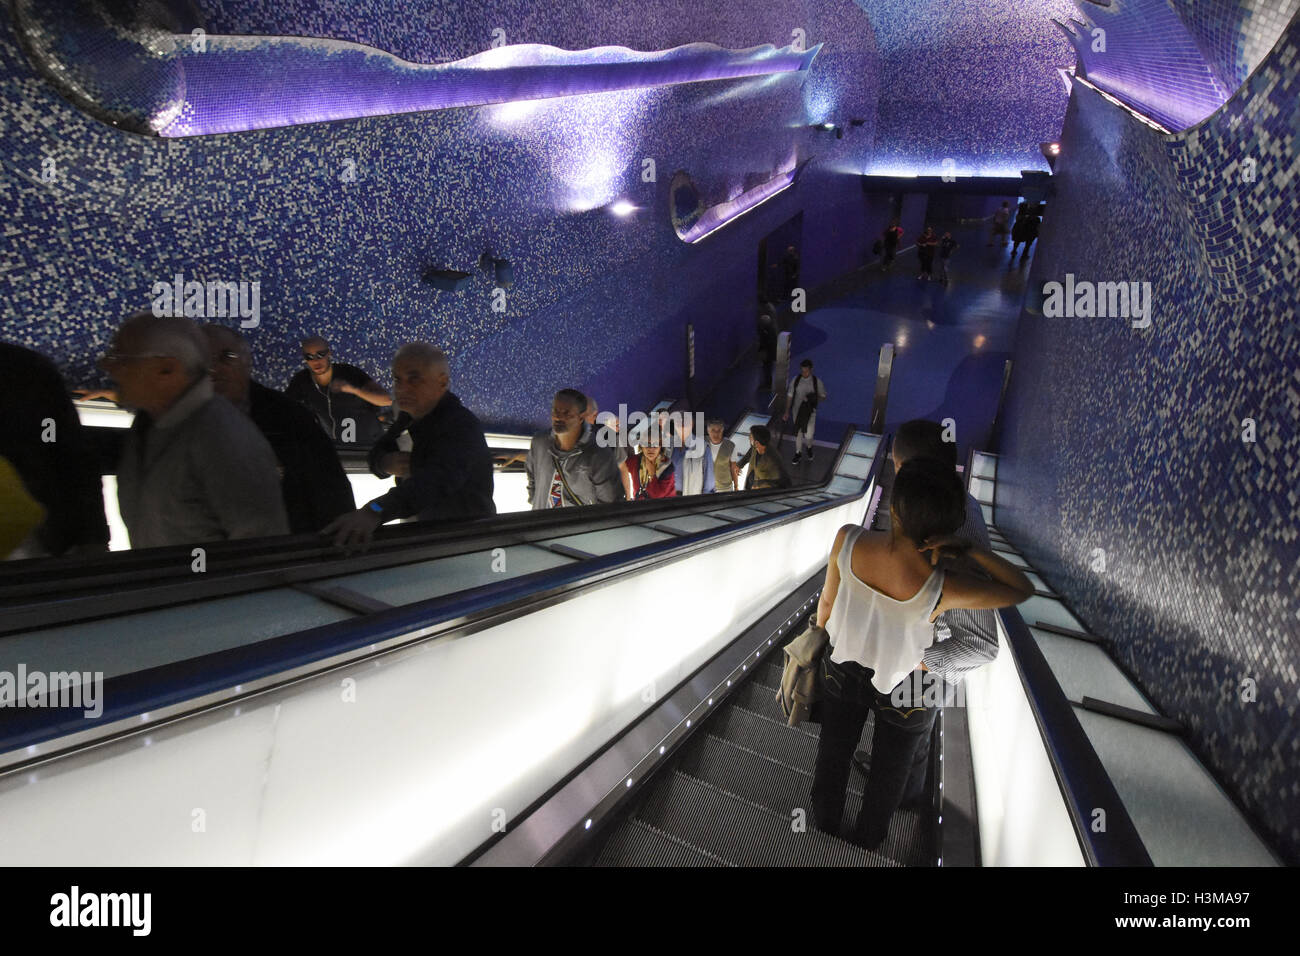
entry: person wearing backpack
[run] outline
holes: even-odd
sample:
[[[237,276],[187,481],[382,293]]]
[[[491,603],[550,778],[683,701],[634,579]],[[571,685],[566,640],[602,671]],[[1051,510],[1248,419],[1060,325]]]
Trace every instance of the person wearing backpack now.
[[[791,462],[797,465],[801,460],[805,442],[808,460],[813,460],[813,447],[816,419],[816,411],[819,404],[827,399],[826,390],[818,378],[812,374],[813,364],[811,360],[806,359],[801,362],[799,376],[791,380],[787,390],[787,404],[783,420],[789,420],[793,408],[796,439],[796,451]]]

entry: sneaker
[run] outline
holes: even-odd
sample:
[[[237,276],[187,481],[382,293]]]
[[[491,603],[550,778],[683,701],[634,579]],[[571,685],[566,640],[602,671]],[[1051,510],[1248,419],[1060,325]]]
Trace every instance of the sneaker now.
[[[792,458],[792,464],[798,465],[801,459],[801,454],[797,451]]]
[[[864,775],[869,774],[870,766],[870,755],[868,751],[862,750],[856,750],[852,760],[852,766]]]

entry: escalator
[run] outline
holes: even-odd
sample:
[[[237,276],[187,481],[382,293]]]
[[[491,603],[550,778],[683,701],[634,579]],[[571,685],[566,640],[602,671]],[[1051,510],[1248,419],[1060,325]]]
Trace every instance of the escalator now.
[[[97,705],[0,708],[0,864],[87,865],[806,865],[810,866],[1151,865],[1147,844],[1166,854],[1107,721],[1146,722],[1131,733],[1170,734],[1150,716],[1122,713],[1114,696],[1097,708],[1100,683],[1076,704],[1065,693],[1081,676],[1052,668],[1080,657],[1054,648],[1055,638],[1079,642],[1050,616],[1051,592],[1025,602],[1033,634],[1014,608],[997,614],[1002,654],[967,680],[967,700],[942,709],[933,732],[926,808],[897,811],[885,842],[873,852],[813,829],[805,813],[817,746],[817,725],[786,726],[774,699],[783,645],[804,627],[819,598],[829,543],[841,524],[874,524],[888,439],[848,428],[822,480],[791,488],[508,515],[440,530],[417,524],[381,530],[369,553],[344,556],[312,536],[212,544],[200,572],[189,548],[167,548],[62,562],[24,562],[0,587],[0,669],[97,674]],[[990,520],[995,506],[992,466],[981,457],[966,470]],[[1226,819],[1222,800],[1204,786],[1196,810]],[[858,814],[863,778],[852,774],[844,824]],[[1175,757],[1177,741],[1151,739]],[[1092,826],[1098,808],[1106,812],[1106,830]],[[871,747],[870,720],[858,749]],[[1165,778],[1148,772],[1154,794]],[[1011,547],[993,528],[995,548]]]
[[[738,641],[806,596],[838,525],[863,520],[873,487],[878,437],[849,428],[821,481],[790,488],[505,515],[438,530],[415,524],[382,529],[368,553],[344,556],[317,537],[301,536],[119,553],[94,559],[24,562],[0,587],[0,670],[85,675],[84,687],[98,687],[96,706],[17,707],[0,710],[0,864],[449,864],[479,858],[612,752],[608,745],[697,682],[713,663],[737,652]],[[700,609],[689,627],[673,627],[675,600]],[[194,839],[191,816],[222,838]]]
[[[774,654],[753,672],[726,705],[699,727],[673,765],[664,768],[593,858],[596,866],[932,866],[935,861],[932,812],[902,809],[896,812],[885,842],[873,852],[806,825],[817,746],[817,725],[805,723],[793,728],[787,726],[774,699],[781,674],[781,654]],[[864,778],[855,771],[850,777],[842,833],[855,821],[861,803]],[[859,749],[870,750],[873,720],[869,716]]]

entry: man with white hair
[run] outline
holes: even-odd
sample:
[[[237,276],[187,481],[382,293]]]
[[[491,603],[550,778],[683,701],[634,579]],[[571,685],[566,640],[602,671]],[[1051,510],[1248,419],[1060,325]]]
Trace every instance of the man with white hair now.
[[[99,365],[115,382],[119,403],[137,412],[126,439],[118,474],[119,509],[134,549],[283,534],[289,532],[273,451],[252,422],[213,391],[206,338],[189,319],[138,313],[125,320]]]
[[[423,521],[463,521],[495,515],[493,463],[479,420],[450,390],[449,362],[445,353],[425,342],[403,344],[393,359],[394,391],[402,415],[370,451],[371,470],[380,478],[397,477],[396,488],[332,522],[322,533],[334,535],[335,544],[347,548],[367,545],[375,530],[386,521],[414,516]],[[410,438],[410,451],[403,450],[398,440],[405,434]]]

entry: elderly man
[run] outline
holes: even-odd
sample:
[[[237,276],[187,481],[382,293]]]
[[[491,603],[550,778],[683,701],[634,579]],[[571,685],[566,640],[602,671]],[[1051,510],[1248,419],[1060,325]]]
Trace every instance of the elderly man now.
[[[582,442],[587,397],[575,389],[563,389],[555,394],[551,410],[552,430],[534,436],[526,459],[527,493],[534,510],[612,502],[623,499],[625,491],[614,449],[600,446],[597,441]]]
[[[414,516],[425,521],[451,522],[487,517],[495,515],[493,462],[479,421],[450,390],[449,360],[441,350],[425,343],[408,343],[397,350],[393,364],[396,399],[402,415],[370,451],[371,470],[380,478],[395,476],[398,480],[395,489],[332,522],[322,533],[335,535],[335,544],[345,547],[366,546],[377,527],[389,520]],[[398,438],[409,435],[410,451],[402,451]]]
[[[353,365],[332,362],[330,345],[318,335],[301,340],[302,357],[306,367],[294,375],[285,391],[288,396],[311,409],[328,435],[337,443],[365,447],[372,445],[383,433],[383,426],[378,417],[379,409],[391,405],[392,399],[365,371]]]
[[[355,508],[352,489],[332,444],[318,427],[310,412],[292,399],[251,379],[251,353],[245,338],[232,328],[209,324],[201,328],[209,344],[212,380],[216,392],[249,417],[273,449],[281,474],[281,488],[291,533],[316,533],[335,518]]]
[[[288,533],[288,525],[272,449],[251,421],[225,399],[215,395],[209,373],[208,342],[191,320],[142,313],[129,317],[117,332],[111,350],[100,359],[100,366],[114,381],[120,403],[136,411],[118,471],[119,509],[134,549]]]

